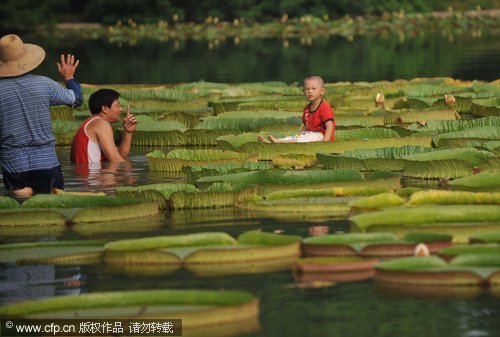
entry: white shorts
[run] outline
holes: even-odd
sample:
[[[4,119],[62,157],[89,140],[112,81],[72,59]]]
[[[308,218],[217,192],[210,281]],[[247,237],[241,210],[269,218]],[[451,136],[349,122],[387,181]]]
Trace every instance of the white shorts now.
[[[281,140],[292,141],[300,143],[307,142],[323,141],[324,136],[321,132],[305,131],[299,134],[294,136],[290,136],[282,138],[278,138]]]

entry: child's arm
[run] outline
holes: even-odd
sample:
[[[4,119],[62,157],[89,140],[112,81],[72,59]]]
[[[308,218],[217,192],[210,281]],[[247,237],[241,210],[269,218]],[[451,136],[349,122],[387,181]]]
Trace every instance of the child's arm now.
[[[323,141],[330,141],[332,135],[334,130],[332,129],[334,129],[333,125],[333,121],[332,120],[328,120],[325,124],[325,132],[324,136]]]

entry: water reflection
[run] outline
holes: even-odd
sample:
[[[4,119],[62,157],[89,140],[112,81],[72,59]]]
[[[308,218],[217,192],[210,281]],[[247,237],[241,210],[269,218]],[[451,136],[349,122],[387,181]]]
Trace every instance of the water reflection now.
[[[117,163],[109,162],[86,164],[74,164],[69,159],[70,148],[66,146],[56,147],[57,154],[61,162],[63,174],[65,181],[65,189],[68,191],[105,192],[107,194],[114,194],[116,186],[134,186],[155,183],[184,180],[185,178],[183,174],[172,174],[150,171],[144,153],[149,152],[150,148],[138,149],[134,148],[129,157],[129,161]]]
[[[81,71],[78,79],[83,83],[115,84],[120,83],[142,83],[147,84],[193,82],[202,80],[216,82],[236,83],[240,82],[279,81],[294,83],[312,73],[321,74],[327,82],[350,81],[372,81],[406,79],[421,77],[451,77],[466,80],[495,80],[500,72],[500,65],[497,61],[500,50],[500,41],[493,33],[476,32],[471,36],[465,34],[453,36],[447,34],[419,32],[412,36],[394,34],[358,37],[351,39],[337,36],[309,38],[257,39],[229,39],[208,43],[204,40],[175,40],[163,41],[139,40],[136,45],[115,45],[102,40],[53,40],[32,41],[43,46],[47,52],[46,61],[38,68],[40,73],[56,78],[57,74],[54,65],[60,53],[70,51],[79,57]]]
[[[78,223],[71,226],[71,230],[77,233],[83,237],[98,239],[114,240],[119,239],[136,238],[140,235],[147,236],[151,236],[163,230],[166,222],[165,218],[167,213],[162,212],[151,216],[126,220],[88,223]]]
[[[73,175],[75,182],[79,182],[80,188],[84,190],[93,189],[98,189],[105,192],[112,190],[118,186],[135,185],[137,178],[132,173],[132,164],[128,161],[123,162],[107,162],[83,164],[76,164],[73,168]]]
[[[80,267],[76,266],[72,267],[62,267],[51,265],[18,265],[11,263],[0,264],[0,302],[12,302],[21,299],[38,299],[60,295],[77,295],[84,292],[83,287],[86,276],[80,272]]]

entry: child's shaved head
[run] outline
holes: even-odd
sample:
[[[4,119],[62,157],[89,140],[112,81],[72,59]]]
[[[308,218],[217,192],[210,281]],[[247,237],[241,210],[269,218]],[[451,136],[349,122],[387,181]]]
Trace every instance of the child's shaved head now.
[[[309,81],[317,81],[320,85],[322,88],[324,85],[324,79],[323,81],[322,77],[318,76],[309,76],[304,79],[304,82]]]

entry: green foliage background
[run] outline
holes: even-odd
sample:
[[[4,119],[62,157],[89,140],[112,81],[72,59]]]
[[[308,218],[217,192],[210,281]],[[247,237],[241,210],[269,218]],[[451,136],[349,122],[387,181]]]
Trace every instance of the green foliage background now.
[[[440,1],[424,0],[388,0],[384,1],[376,0],[265,0],[236,0],[228,1],[206,0],[202,1],[190,0],[94,0],[78,1],[56,0],[39,0],[35,3],[30,0],[2,0],[0,4],[0,31],[33,31],[37,26],[44,25],[49,26],[59,22],[97,22],[105,24],[113,24],[120,20],[125,21],[131,19],[138,23],[156,22],[160,20],[174,23],[174,15],[178,21],[202,22],[209,16],[225,21],[231,21],[236,18],[242,18],[248,22],[263,22],[279,18],[286,13],[290,18],[305,15],[334,18],[346,15],[356,16],[379,15],[385,12],[390,12],[402,10],[406,12],[426,12],[447,10],[450,6],[456,10],[476,9],[478,5],[483,9],[500,7],[500,0],[444,0]]]

